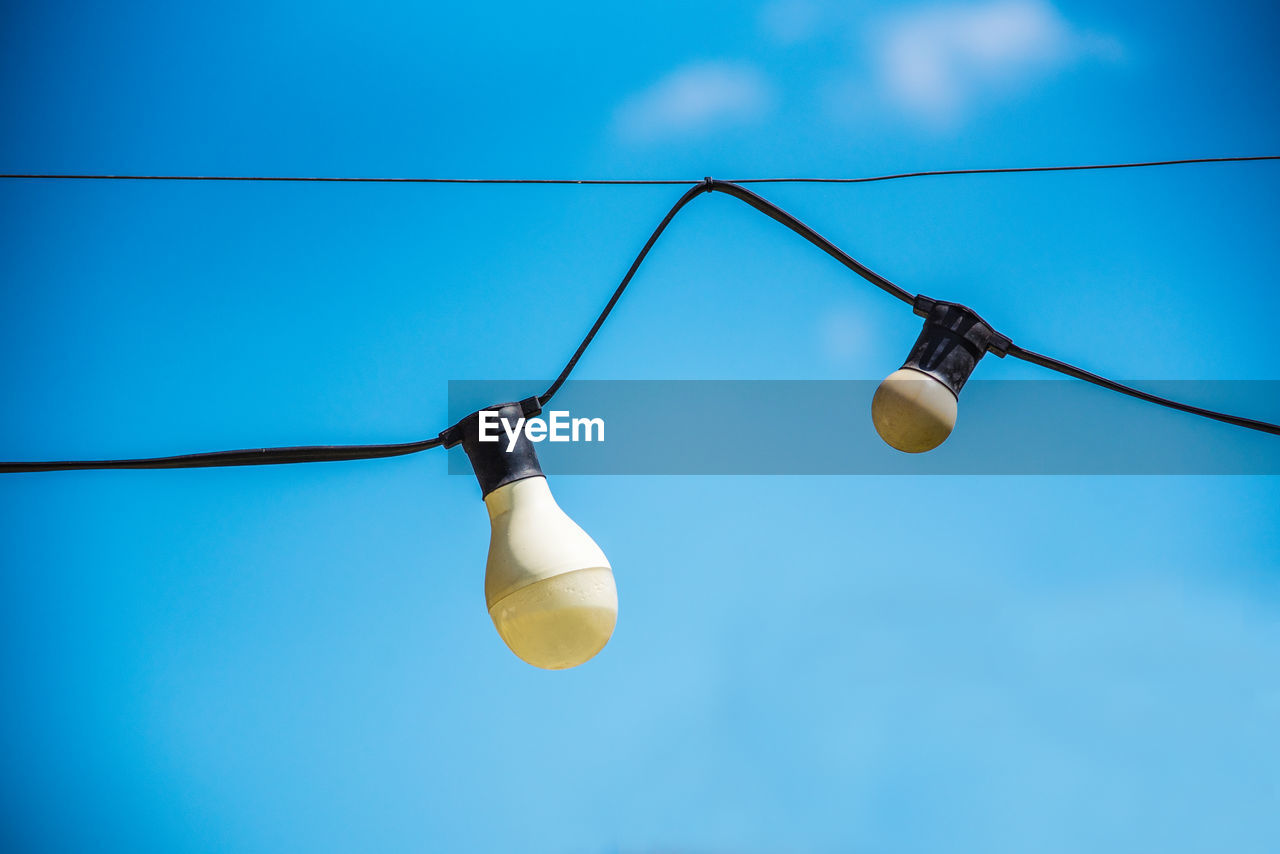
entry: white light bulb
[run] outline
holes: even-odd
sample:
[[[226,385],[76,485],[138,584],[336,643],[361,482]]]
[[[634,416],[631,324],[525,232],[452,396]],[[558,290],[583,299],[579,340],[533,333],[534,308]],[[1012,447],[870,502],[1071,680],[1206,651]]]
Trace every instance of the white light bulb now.
[[[890,374],[876,390],[872,403],[872,416],[875,429],[884,441],[898,450],[909,453],[919,453],[931,450],[941,444],[950,434],[956,422],[958,408],[957,395],[936,378],[918,370],[904,367]]]
[[[525,662],[543,669],[564,669],[580,665],[598,653],[610,639],[616,623],[618,597],[610,564],[596,543],[558,507],[543,476],[533,476],[507,483],[484,496],[492,527],[485,582],[488,610],[497,630],[510,649]]]

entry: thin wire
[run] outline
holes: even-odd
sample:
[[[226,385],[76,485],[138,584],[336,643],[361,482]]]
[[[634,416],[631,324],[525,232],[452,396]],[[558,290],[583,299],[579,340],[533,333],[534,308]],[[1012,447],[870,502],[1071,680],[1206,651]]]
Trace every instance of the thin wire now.
[[[701,183],[699,179],[519,179],[483,178],[383,177],[164,175],[114,174],[10,173],[0,175],[0,179],[166,181],[315,182],[342,183],[505,184],[582,185],[691,185]],[[920,171],[851,178],[824,178],[802,177],[733,179],[730,183],[738,184],[761,183],[866,183],[924,177],[1029,173],[1157,167],[1179,165],[1268,161],[1280,160],[1280,155],[1191,158],[1169,160],[1057,166],[984,168]]]
[[[1280,154],[1252,156],[1200,158],[1137,162],[1055,166],[984,168],[922,171],[850,178],[777,178],[735,179],[733,183],[741,184],[752,183],[830,183],[847,184],[866,183],[923,177],[1057,172],[1122,169],[1198,164],[1250,162],[1280,160]]]
[[[411,454],[444,445],[446,431],[433,439],[396,444],[289,447],[235,450],[164,457],[119,460],[23,462],[0,463],[0,473],[104,469],[164,469],[284,464],[383,458]],[[916,301],[911,294],[858,262],[791,214],[735,183],[707,178],[685,192],[653,232],[599,316],[553,384],[537,400],[544,407],[561,388],[609,316],[656,241],[681,209],[703,192],[722,192],[744,202],[800,235],[875,286],[911,305]],[[1280,435],[1280,426],[1196,407],[1153,395],[1099,376],[1069,364],[1011,344],[1006,354],[1051,370],[1166,407],[1258,431]],[[366,179],[193,179],[202,180],[362,180]],[[1056,171],[1067,168],[1121,168],[1107,167],[1048,167],[1039,171]],[[1176,162],[1217,162],[1203,160],[1131,165],[1160,165]],[[877,180],[911,175],[885,176]]]

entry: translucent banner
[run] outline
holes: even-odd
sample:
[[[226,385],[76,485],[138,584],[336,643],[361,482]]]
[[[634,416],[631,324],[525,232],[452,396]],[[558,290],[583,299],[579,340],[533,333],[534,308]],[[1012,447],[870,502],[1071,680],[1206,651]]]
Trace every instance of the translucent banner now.
[[[876,433],[869,410],[878,381],[570,381],[539,417],[517,427],[533,440],[545,472],[557,474],[806,474],[1044,475],[1049,474],[1280,474],[1280,437],[1184,414],[1076,381],[973,381],[962,390],[956,427],[946,443],[926,454],[905,454],[887,446]],[[1143,390],[1186,403],[1270,422],[1280,421],[1280,381],[1155,381],[1133,383]],[[477,409],[530,396],[548,385],[545,381],[454,381],[449,384],[450,423]],[[449,473],[470,474],[470,465],[460,447],[450,451]],[[518,425],[492,425],[498,440],[505,444]]]

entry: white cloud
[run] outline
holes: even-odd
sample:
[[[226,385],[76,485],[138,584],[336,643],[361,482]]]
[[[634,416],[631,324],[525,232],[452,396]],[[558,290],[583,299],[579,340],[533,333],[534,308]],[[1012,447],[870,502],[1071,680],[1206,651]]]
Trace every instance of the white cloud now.
[[[943,126],[957,123],[980,98],[1011,93],[1051,73],[1090,56],[1114,58],[1119,50],[1112,40],[1078,30],[1045,0],[992,0],[986,3],[937,5],[890,17],[875,35],[877,82],[883,97],[925,122]]]
[[[630,97],[619,107],[615,115],[614,128],[618,137],[630,143],[644,144],[703,135],[713,131],[749,124],[761,120],[773,110],[775,100],[772,85],[764,74],[752,65],[724,62],[703,62],[685,66],[672,72],[649,88]]]

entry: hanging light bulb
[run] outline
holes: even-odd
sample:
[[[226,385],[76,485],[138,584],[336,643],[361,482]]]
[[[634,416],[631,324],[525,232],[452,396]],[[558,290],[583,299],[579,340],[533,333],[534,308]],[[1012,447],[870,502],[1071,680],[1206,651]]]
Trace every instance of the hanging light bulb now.
[[[902,367],[888,376],[877,389],[872,401],[872,418],[876,431],[887,444],[903,452],[919,453],[931,450],[944,442],[954,428],[958,411],[958,394],[984,353],[991,352],[1003,358],[1012,342],[996,332],[972,310],[960,305],[918,296],[915,302],[915,313],[926,318],[924,327]]]
[[[482,413],[491,425],[502,419],[514,428],[521,417],[531,417],[539,412],[536,398],[520,403],[507,403],[471,414],[448,432],[447,448],[462,443],[480,484],[492,524],[485,580],[486,601],[492,621],[507,646],[524,661],[541,669],[564,669],[580,665],[598,653],[611,637],[616,622],[617,594],[610,563],[597,545],[555,502],[529,439],[521,431],[513,441],[499,426],[490,435],[500,436],[499,441],[480,441]]]

